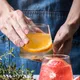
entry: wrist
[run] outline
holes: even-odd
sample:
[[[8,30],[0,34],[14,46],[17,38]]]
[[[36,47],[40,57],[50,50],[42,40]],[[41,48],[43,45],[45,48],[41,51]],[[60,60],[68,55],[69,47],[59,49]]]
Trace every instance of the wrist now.
[[[74,34],[78,29],[80,25],[80,16],[79,16],[76,14],[75,16],[73,15],[69,17],[69,15],[65,23],[66,24],[68,28],[70,33],[72,34],[70,35],[74,35]]]
[[[7,0],[0,0],[0,16],[4,14],[6,14],[14,10],[13,9],[8,3]]]
[[[70,26],[74,28],[75,27],[79,27],[80,25],[80,14],[74,13],[72,15],[67,17],[66,23]]]

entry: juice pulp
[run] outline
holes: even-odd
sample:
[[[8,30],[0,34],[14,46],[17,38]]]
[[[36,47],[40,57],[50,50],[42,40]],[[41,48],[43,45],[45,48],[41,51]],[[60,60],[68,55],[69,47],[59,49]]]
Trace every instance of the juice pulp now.
[[[50,60],[46,63],[43,63],[41,69],[40,73],[39,80],[73,80],[73,76],[72,72],[71,65],[64,61],[64,60],[58,58],[54,58]]]

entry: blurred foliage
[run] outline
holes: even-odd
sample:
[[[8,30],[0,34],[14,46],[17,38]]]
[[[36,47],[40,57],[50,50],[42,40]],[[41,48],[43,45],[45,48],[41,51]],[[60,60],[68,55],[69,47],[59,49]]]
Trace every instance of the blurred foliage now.
[[[1,55],[0,58],[0,80],[35,80],[33,79],[33,75],[34,71],[32,69],[32,71],[28,69],[22,70],[22,69],[24,65],[23,65],[19,68],[17,70],[16,66],[17,68],[16,63],[11,62],[13,63],[9,65],[7,65],[1,61],[3,60],[1,59],[5,58],[5,60],[7,60],[7,56],[10,55],[14,57],[15,57],[12,52],[13,52],[14,49],[12,49],[14,48],[10,49],[10,51],[5,54]]]

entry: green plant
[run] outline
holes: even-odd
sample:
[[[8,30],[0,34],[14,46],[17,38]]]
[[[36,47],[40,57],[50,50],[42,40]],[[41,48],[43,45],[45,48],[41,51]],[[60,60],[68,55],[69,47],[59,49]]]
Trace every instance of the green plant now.
[[[1,55],[0,58],[0,80],[33,80],[33,72],[35,71],[27,69],[26,70],[22,70],[22,67],[24,67],[24,63],[20,68],[16,69],[16,67],[17,67],[15,63],[11,62],[13,63],[8,65],[8,66],[2,62],[2,58],[4,57],[7,61],[7,57],[5,56],[10,55],[14,57],[16,57],[11,53],[13,52],[13,48],[11,49],[10,50],[10,51],[5,54]]]

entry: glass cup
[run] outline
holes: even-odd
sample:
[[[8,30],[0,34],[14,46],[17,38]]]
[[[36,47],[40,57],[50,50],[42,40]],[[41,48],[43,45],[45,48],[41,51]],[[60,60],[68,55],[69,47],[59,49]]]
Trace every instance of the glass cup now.
[[[52,41],[50,32],[49,25],[43,24],[36,24],[33,26],[29,26],[29,33],[26,35],[29,40],[29,42],[22,47],[20,49],[20,55],[21,57],[33,60],[41,61],[42,60],[44,55],[49,54],[53,53],[52,52]]]
[[[70,63],[70,57],[68,55],[60,54],[53,54],[55,55],[50,55],[44,56],[44,58],[42,64],[40,73],[39,80],[73,80],[73,76],[72,69]]]

